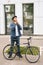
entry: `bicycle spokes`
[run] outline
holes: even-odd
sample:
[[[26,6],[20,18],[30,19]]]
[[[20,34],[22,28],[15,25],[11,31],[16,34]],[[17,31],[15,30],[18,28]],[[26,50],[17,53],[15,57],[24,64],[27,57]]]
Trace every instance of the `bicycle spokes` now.
[[[40,56],[40,53],[38,48],[36,47],[30,47],[29,49],[28,47],[26,54],[26,58],[29,62],[33,62],[33,63],[38,61]]]

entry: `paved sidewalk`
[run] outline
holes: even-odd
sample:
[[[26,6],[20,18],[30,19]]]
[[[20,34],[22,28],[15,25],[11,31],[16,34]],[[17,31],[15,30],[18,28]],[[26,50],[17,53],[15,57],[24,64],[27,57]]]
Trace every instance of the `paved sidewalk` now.
[[[0,65],[35,65],[33,64],[38,65],[42,65],[43,63],[43,52],[42,54],[39,61],[36,63],[29,63],[25,58],[23,54],[23,58],[21,59],[20,60],[17,56],[14,60],[7,60],[3,57],[2,50],[1,48],[0,50]]]
[[[7,60],[3,57],[3,53],[2,53],[4,46],[8,44],[8,42],[9,42],[7,37],[5,38],[6,37],[1,37],[0,40],[0,65],[35,65],[33,64],[38,65],[39,65],[43,64],[43,51],[40,58],[40,60],[36,63],[28,63],[23,54],[23,58],[21,59],[18,58],[18,57],[13,60],[9,61],[11,60]],[[6,40],[7,38],[7,42]],[[2,44],[2,42],[3,42],[3,43]]]
[[[0,47],[0,65],[35,65],[33,64],[38,65],[39,65],[43,64],[43,52],[42,54],[39,61],[36,63],[30,63],[26,60],[24,54],[23,57],[24,58],[20,59],[17,57],[13,60],[7,60],[4,58],[2,53],[3,47]]]

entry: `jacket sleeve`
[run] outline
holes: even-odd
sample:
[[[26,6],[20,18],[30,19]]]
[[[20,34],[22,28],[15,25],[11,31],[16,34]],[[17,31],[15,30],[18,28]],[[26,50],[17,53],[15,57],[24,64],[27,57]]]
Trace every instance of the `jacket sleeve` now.
[[[22,28],[19,23],[18,26],[19,30],[22,30]]]
[[[10,24],[10,29],[14,30],[15,26],[12,24]]]

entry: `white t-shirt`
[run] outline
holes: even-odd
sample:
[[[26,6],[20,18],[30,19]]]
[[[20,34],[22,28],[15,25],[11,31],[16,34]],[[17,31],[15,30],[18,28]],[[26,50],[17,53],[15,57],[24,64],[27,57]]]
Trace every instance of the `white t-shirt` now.
[[[17,24],[16,27],[16,36],[19,36]]]

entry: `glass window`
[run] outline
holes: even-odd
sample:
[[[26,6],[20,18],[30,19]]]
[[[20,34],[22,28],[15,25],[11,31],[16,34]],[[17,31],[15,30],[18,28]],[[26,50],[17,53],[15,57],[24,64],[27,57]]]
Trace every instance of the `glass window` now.
[[[6,5],[4,6],[5,12],[5,34],[10,34],[10,23],[12,22],[12,18],[15,14],[15,5]]]
[[[12,16],[13,18],[14,14],[7,14],[7,34],[10,34],[10,24],[12,21]]]
[[[5,8],[5,12],[14,12],[14,10],[15,6],[13,5],[6,5]]]
[[[23,34],[26,35],[33,35],[33,3],[29,3],[31,4],[23,4]]]

